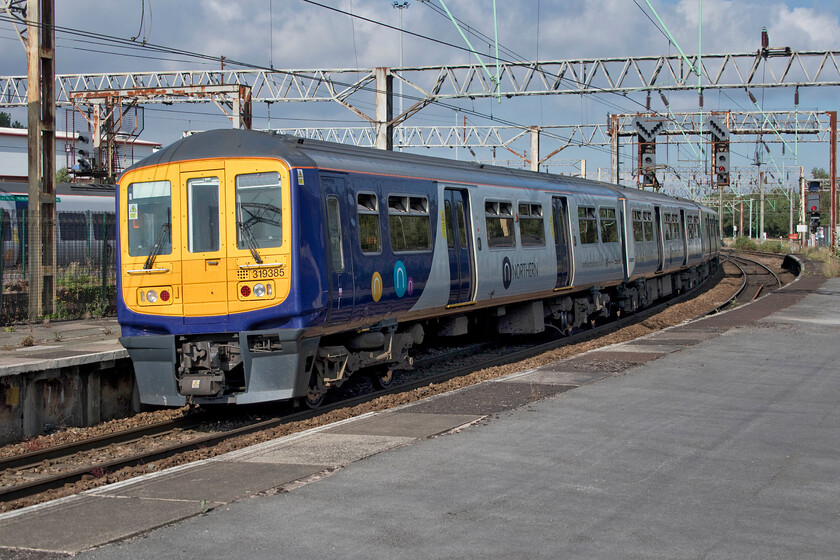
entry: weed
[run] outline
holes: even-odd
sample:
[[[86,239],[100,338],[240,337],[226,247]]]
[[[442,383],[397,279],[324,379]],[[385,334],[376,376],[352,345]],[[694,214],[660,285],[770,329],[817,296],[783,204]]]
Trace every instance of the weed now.
[[[5,332],[12,333],[10,332],[15,332],[15,327],[13,326],[6,326],[5,328]]]
[[[34,335],[31,331],[26,337],[22,339],[21,344],[22,347],[30,347],[34,345],[35,345],[35,340]]]

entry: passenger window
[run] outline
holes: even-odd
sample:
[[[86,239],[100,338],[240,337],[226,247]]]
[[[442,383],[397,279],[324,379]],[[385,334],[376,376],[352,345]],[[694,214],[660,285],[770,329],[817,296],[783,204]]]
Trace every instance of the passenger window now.
[[[187,179],[188,241],[188,252],[194,253],[218,251],[220,247],[219,212],[219,179],[215,176],[214,177]]]
[[[488,247],[515,247],[515,239],[513,227],[514,220],[512,210],[512,203],[508,202],[488,201],[485,204],[485,214]]]
[[[282,196],[280,174],[276,172],[260,173],[237,175],[235,179],[236,201],[237,249],[255,249],[280,247],[283,243],[282,228]]]
[[[601,239],[603,243],[609,243],[618,242],[619,240],[618,226],[616,218],[616,210],[613,208],[600,208]]]
[[[357,196],[357,205],[359,236],[362,253],[381,253],[381,241],[379,211],[377,198],[375,194],[367,193],[359,193]]]
[[[59,212],[57,217],[60,231],[60,239],[63,241],[83,241],[87,239],[87,216],[81,212]]]
[[[428,210],[428,200],[424,197],[398,196],[393,195],[388,197],[388,208],[391,245],[394,252],[427,251],[431,249],[431,235],[430,218]]]
[[[172,254],[171,217],[171,185],[169,181],[150,181],[130,184],[127,189],[128,245],[128,252],[130,256],[150,256],[154,244],[158,245],[156,253],[161,255]]]
[[[343,273],[345,268],[344,262],[341,224],[338,198],[330,195],[327,199],[328,230],[331,253],[331,260],[333,272],[338,273]]]
[[[579,224],[581,243],[584,244],[595,244],[598,242],[597,221],[596,211],[594,207],[579,207],[578,210]]]
[[[543,217],[542,206],[539,204],[522,203],[518,205],[519,212],[519,224],[521,241],[523,246],[545,246],[545,231]]]
[[[104,239],[109,240],[115,240],[116,228],[115,214],[103,213],[96,213],[92,215],[93,236],[95,240],[100,241]],[[104,218],[104,226],[103,223],[103,216]]]

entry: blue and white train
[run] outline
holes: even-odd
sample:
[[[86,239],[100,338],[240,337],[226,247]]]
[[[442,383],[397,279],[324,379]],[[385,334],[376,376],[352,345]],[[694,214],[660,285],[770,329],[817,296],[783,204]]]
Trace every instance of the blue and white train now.
[[[395,370],[411,367],[410,349],[429,335],[462,335],[479,325],[499,333],[540,333],[549,325],[566,332],[611,315],[633,312],[653,301],[694,287],[717,267],[720,244],[717,212],[688,200],[576,178],[355,147],[251,131],[216,130],[185,138],[131,167],[121,177],[118,190],[118,312],[123,342],[133,361],[142,403],[162,405],[248,403],[301,398],[313,407],[357,370],[371,372],[380,386],[389,384]]]

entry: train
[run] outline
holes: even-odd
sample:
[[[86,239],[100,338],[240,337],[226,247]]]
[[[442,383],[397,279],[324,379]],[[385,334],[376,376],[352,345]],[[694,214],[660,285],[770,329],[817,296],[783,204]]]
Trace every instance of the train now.
[[[122,343],[132,359],[141,403],[167,406],[259,403],[290,400],[317,408],[327,393],[361,371],[383,388],[391,384],[395,371],[412,368],[412,351],[428,337],[461,336],[479,328],[493,335],[534,335],[548,328],[568,333],[614,315],[629,314],[658,300],[693,288],[719,267],[718,213],[693,201],[597,181],[405,153],[376,150],[256,131],[214,129],[182,139],[125,170],[118,183],[118,315]]]
[[[59,183],[56,187],[56,260],[59,267],[76,263],[99,267],[103,263],[114,267],[116,262],[116,231],[115,184]],[[28,184],[21,182],[0,182],[0,214],[3,223],[0,229],[3,265],[7,269],[25,265],[27,257],[27,228],[32,227],[25,218],[28,207]]]

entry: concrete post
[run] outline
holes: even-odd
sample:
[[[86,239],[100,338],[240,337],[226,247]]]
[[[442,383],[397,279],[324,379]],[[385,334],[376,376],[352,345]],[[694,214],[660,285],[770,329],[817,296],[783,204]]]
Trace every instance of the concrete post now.
[[[393,117],[393,78],[388,67],[379,67],[375,69],[376,85],[376,146],[378,149],[389,150],[393,150],[393,127],[390,123]]]

